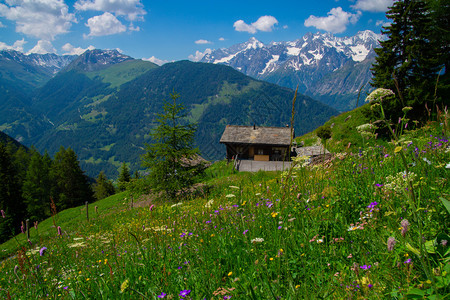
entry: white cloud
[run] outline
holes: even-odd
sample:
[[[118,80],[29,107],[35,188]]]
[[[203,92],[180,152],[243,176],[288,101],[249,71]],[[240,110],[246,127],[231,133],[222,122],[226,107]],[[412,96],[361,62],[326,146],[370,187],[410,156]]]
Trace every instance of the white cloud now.
[[[0,28],[6,27],[1,21],[0,23]]]
[[[383,26],[385,27],[390,25],[391,23],[385,20],[377,20],[376,22],[376,26]]]
[[[104,14],[90,18],[85,25],[90,28],[90,32],[88,37],[97,36],[103,36],[115,34],[120,33],[126,31],[126,28],[115,16],[108,12],[105,12]]]
[[[132,22],[128,27],[128,30],[131,31],[140,31],[140,27],[138,26],[133,26]]]
[[[76,22],[75,15],[68,12],[68,7],[63,1],[59,0],[8,0],[4,4],[0,4],[0,16],[16,23],[16,31],[26,35],[35,37],[47,41],[54,40],[55,36],[68,32],[73,22]]]
[[[343,11],[341,7],[333,8],[328,12],[328,17],[317,17],[312,15],[307,19],[305,20],[304,25],[307,27],[315,27],[315,28],[327,31],[334,33],[340,33],[346,30],[348,24],[350,23],[355,24],[358,20],[361,15],[359,11],[355,14],[350,13]]]
[[[0,50],[13,50],[21,52],[23,52],[23,45],[27,43],[23,38],[22,40],[18,40],[12,45],[7,45],[6,43],[2,42],[0,42]]]
[[[225,41],[225,38],[221,37],[220,36],[219,41]]]
[[[95,48],[94,46],[90,45],[88,48],[84,49],[80,47],[75,47],[69,43],[66,43],[66,44],[62,46],[62,50],[65,51],[64,55],[80,55],[84,53],[85,51],[90,50],[94,50]]]
[[[195,62],[199,61],[207,54],[211,54],[212,52],[213,51],[209,48],[207,48],[204,52],[196,51],[195,55],[190,55],[189,54],[188,59]]]
[[[269,32],[273,30],[274,26],[279,23],[278,22],[276,18],[272,16],[261,16],[257,21],[251,24],[246,24],[243,20],[239,20],[234,23],[233,27],[234,27],[236,31],[243,32],[247,32],[253,34],[259,31]]]
[[[56,49],[55,49],[50,41],[44,40],[39,40],[36,45],[36,46],[31,49],[31,50],[26,53],[28,54],[35,53],[39,54],[56,53]]]
[[[143,58],[143,60],[152,62],[160,66],[164,64],[170,62],[166,60],[163,60],[159,59],[154,56],[153,56],[149,58]]]
[[[394,0],[357,0],[356,4],[351,6],[353,8],[358,10],[374,12],[386,12],[388,9],[388,7],[392,6],[394,2]]]
[[[212,44],[212,42],[207,40],[201,39],[196,41],[195,40],[195,44]]]
[[[128,19],[132,21],[139,20],[143,20],[143,16],[147,13],[143,8],[144,6],[140,0],[78,0],[74,6],[76,10],[85,11],[89,10],[107,12],[115,14],[117,16],[127,16]]]

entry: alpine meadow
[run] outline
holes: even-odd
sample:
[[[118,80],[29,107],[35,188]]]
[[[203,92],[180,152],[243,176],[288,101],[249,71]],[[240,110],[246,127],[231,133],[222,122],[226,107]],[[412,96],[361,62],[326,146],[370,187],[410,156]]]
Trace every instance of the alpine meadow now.
[[[442,0],[399,0],[390,2],[380,35],[366,29],[349,38],[310,32],[297,41],[264,44],[253,38],[244,43],[196,54],[196,61],[179,60],[160,64],[130,57],[117,50],[87,49],[81,53],[68,55],[25,53],[12,49],[0,51],[0,299],[391,299],[450,299],[450,118],[449,31],[450,2]],[[91,32],[83,37],[91,42],[101,35],[138,34],[146,13],[140,0],[134,15],[123,0],[115,9],[85,21]],[[324,26],[338,14],[347,18],[346,26],[351,26],[378,2],[352,1],[355,14],[332,8],[327,17],[310,16],[303,24],[338,34],[346,29]],[[248,25],[242,19],[234,23],[235,32],[257,34],[288,31],[282,20],[267,15]],[[75,1],[79,15],[107,4],[94,1]],[[14,4],[0,4],[0,17],[12,19],[5,11]],[[194,43],[213,46],[214,42],[201,39]],[[103,20],[102,29],[93,30],[95,21]],[[105,31],[107,23],[118,32]],[[0,29],[9,25],[1,18]]]

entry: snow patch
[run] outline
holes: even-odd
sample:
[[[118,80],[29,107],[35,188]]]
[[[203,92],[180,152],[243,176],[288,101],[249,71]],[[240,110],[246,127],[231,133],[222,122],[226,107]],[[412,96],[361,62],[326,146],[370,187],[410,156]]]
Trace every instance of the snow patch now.
[[[287,54],[290,55],[294,56],[298,56],[301,50],[300,48],[294,47],[290,47],[288,48],[287,49]]]
[[[360,62],[364,60],[367,56],[370,50],[368,49],[363,45],[357,45],[350,47],[350,48],[352,52],[352,59],[355,61]]]
[[[279,59],[279,55],[272,55],[272,59],[270,59],[267,63],[265,67],[259,74],[265,74],[266,72],[270,72],[269,73],[275,70],[276,66],[276,64],[275,64]]]

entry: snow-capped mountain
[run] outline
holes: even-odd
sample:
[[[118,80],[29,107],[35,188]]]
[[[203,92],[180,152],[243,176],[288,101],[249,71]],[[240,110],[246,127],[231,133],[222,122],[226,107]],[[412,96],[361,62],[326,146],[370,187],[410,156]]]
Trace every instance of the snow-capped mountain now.
[[[370,72],[363,72],[369,70],[371,63],[367,64],[366,60],[373,60],[374,56],[373,49],[379,45],[378,40],[382,39],[382,36],[367,30],[358,32],[354,37],[337,37],[331,34],[309,33],[299,40],[284,42],[273,42],[266,45],[254,38],[242,44],[235,45],[227,49],[208,51],[200,61],[211,63],[228,65],[250,76],[292,88],[299,86],[299,91],[314,97],[319,98],[325,103],[330,104],[336,100],[327,101],[322,94],[317,95],[317,91],[322,89],[317,85],[324,77],[328,78],[326,83],[329,87],[333,72],[342,76],[343,72],[336,72],[345,67],[349,71],[353,70],[348,65],[356,65],[363,62],[366,67],[362,72],[368,76],[357,76],[356,81],[350,85],[360,87],[370,81]],[[331,104],[341,110],[347,110],[347,103]],[[354,94],[354,87],[350,90],[345,90],[338,95]],[[341,84],[340,88],[343,89],[342,80],[338,80]],[[348,107],[354,108],[353,102]]]
[[[10,61],[18,63],[22,65],[26,65],[31,66],[38,67],[42,70],[44,70],[50,74],[55,74],[68,65],[78,56],[74,55],[64,55],[62,56],[51,53],[45,54],[39,54],[33,53],[28,55],[17,51],[11,50],[0,51],[0,60]]]

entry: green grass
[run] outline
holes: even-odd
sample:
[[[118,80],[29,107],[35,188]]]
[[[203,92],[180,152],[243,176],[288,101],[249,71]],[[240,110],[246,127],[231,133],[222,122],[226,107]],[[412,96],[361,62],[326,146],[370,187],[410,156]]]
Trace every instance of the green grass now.
[[[98,77],[102,78],[102,81],[106,83],[110,83],[111,87],[114,88],[120,87],[121,85],[134,79],[141,75],[150,70],[158,67],[158,66],[150,62],[139,60],[131,60],[116,64],[104,70],[86,73],[91,78]]]
[[[409,297],[442,299],[450,293],[450,253],[448,244],[450,213],[443,203],[450,199],[450,145],[437,122],[422,130],[409,132],[405,138],[408,142],[400,145],[367,146],[355,155],[348,152],[336,154],[334,160],[324,165],[297,167],[287,172],[235,173],[224,161],[211,165],[203,182],[211,188],[207,195],[167,203],[157,196],[153,198],[152,207],[131,207],[131,201],[125,192],[89,205],[90,218],[87,222],[83,206],[58,213],[56,225],[62,227],[63,235],[58,237],[51,218],[39,224],[39,236],[33,228],[31,232],[32,247],[27,243],[23,233],[1,246],[3,257],[12,257],[1,262],[0,297],[16,299],[52,298],[125,299],[154,299],[165,294],[165,299],[226,299],[229,295],[234,299],[395,299]],[[402,177],[407,167],[407,174],[416,174],[410,185]],[[48,251],[42,256],[31,250],[46,246]],[[397,241],[390,252],[386,245],[389,237]],[[410,222],[406,232],[402,228],[405,218]],[[94,211],[94,206],[98,206],[98,215]],[[190,294],[182,298],[183,291]]]

